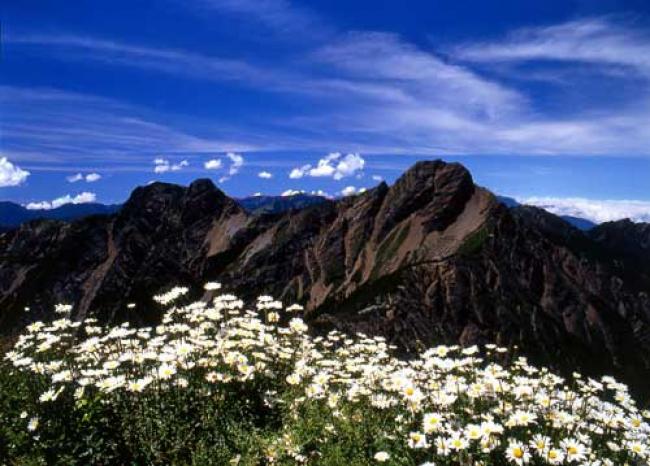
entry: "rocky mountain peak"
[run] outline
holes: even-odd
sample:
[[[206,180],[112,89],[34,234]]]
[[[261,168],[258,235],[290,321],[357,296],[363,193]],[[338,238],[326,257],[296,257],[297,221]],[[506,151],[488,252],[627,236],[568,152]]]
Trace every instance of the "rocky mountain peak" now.
[[[123,217],[144,215],[147,216],[158,216],[163,214],[166,209],[177,205],[186,191],[182,186],[160,182],[156,182],[143,186],[139,186],[133,191],[128,199],[124,204],[120,213]]]
[[[135,189],[121,210],[119,216],[120,221],[126,221],[130,218],[155,220],[174,220],[182,224],[187,224],[204,219],[221,216],[223,212],[237,212],[242,211],[238,204],[227,196],[208,179],[197,179],[187,187],[168,183],[156,182]]]
[[[462,211],[466,203],[473,194],[475,187],[470,173],[461,165],[457,163],[446,163],[440,160],[434,161],[422,161],[417,163],[403,174],[389,190],[379,215],[383,222],[378,235],[383,235],[395,225],[414,212],[422,209],[428,218],[427,225],[427,230],[442,230]]]

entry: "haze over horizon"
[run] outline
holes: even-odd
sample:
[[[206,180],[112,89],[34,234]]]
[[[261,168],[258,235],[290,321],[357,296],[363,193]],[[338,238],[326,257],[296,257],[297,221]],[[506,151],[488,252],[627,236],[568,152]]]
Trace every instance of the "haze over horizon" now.
[[[1,7],[2,25],[0,100],[0,199],[46,209],[67,202],[122,203],[134,187],[156,180],[185,184],[198,177],[208,177],[232,197],[300,191],[342,195],[392,181],[417,160],[437,158],[464,163],[479,183],[500,194],[545,207],[557,213],[604,221],[626,217],[650,222],[650,4],[636,0],[501,2],[497,5],[479,1],[399,2],[370,2],[261,0],[115,1],[108,8],[89,0],[68,4],[57,2],[8,2]]]

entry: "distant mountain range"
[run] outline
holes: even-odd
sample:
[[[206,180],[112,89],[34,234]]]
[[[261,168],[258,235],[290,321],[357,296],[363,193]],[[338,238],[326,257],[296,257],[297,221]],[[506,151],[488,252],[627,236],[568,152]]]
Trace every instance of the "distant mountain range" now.
[[[0,235],[0,330],[7,336],[34,319],[51,318],[55,302],[73,303],[75,319],[93,315],[106,322],[129,320],[137,324],[154,324],[162,313],[150,297],[173,284],[191,285],[200,298],[202,283],[215,280],[224,283],[224,288],[250,300],[261,293],[305,305],[305,318],[318,331],[333,329],[382,335],[406,352],[437,342],[469,344],[491,342],[516,347],[533,361],[568,371],[579,370],[589,374],[612,373],[648,394],[650,389],[650,225],[622,221],[603,224],[583,232],[565,220],[539,208],[515,205],[509,208],[488,190],[475,185],[469,172],[462,165],[434,161],[417,163],[390,186],[384,183],[360,195],[312,203],[303,208],[285,209],[292,203],[276,198],[247,205],[228,197],[208,180],[196,180],[188,188],[160,182],[136,189],[118,212],[88,217],[74,221],[36,220]],[[127,303],[136,303],[135,310],[127,308]]]
[[[326,197],[301,193],[288,196],[253,196],[236,200],[244,209],[253,214],[265,214],[263,213],[274,214],[281,213],[286,211],[300,209],[314,205],[320,204],[328,201]]]
[[[53,209],[43,209],[31,210],[12,202],[0,202],[0,232],[7,231],[29,221],[37,219],[47,219],[69,221],[93,215],[103,215],[115,213],[121,208],[121,204],[106,205],[98,203],[69,204]],[[275,214],[291,210],[301,209],[306,207],[323,203],[329,200],[321,196],[301,193],[289,196],[252,196],[235,200],[247,211],[253,214]],[[567,222],[580,229],[586,231],[597,225],[587,219],[569,216],[562,216]],[[517,207],[522,205],[513,198],[497,195],[497,199],[508,207]]]
[[[116,213],[122,206],[121,204],[107,205],[97,203],[69,204],[53,209],[28,209],[17,203],[0,201],[0,233],[17,227],[26,222],[38,219],[44,219],[68,221],[76,220],[93,215],[106,215]],[[303,208],[308,206],[322,203],[327,201],[325,197],[301,193],[290,196],[253,196],[236,200],[240,205],[250,213],[260,214],[267,213],[278,213],[290,210]]]
[[[11,202],[0,202],[0,228],[5,230],[17,227],[26,222],[37,219],[48,219],[69,221],[97,214],[111,214],[118,211],[121,205],[107,205],[96,203],[66,204],[54,209],[28,209],[18,204]]]

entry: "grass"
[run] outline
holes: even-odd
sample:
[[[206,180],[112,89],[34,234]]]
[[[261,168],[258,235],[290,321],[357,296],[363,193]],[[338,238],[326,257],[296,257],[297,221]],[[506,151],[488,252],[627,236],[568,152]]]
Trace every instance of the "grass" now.
[[[458,254],[464,256],[471,256],[479,253],[489,236],[488,230],[484,225],[478,229],[467,236],[461,245],[458,250]]]

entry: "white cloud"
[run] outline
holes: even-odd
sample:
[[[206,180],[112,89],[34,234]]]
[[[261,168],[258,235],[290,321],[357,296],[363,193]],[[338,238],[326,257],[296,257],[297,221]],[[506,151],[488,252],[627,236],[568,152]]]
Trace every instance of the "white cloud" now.
[[[283,197],[286,197],[298,195],[304,193],[304,191],[302,190],[297,190],[289,189],[281,193],[282,198]]]
[[[545,60],[576,62],[586,62],[603,65],[622,65],[637,69],[645,73],[650,73],[650,34],[636,30],[632,27],[616,24],[606,18],[584,18],[564,23],[545,27],[527,28],[516,31],[503,41],[492,43],[483,43],[461,46],[456,49],[456,54],[463,59],[479,62]]]
[[[34,210],[44,209],[46,210],[58,208],[66,204],[76,204],[91,203],[96,201],[96,194],[91,192],[83,192],[72,197],[70,194],[55,199],[51,201],[43,201],[30,203],[25,206],[27,209]]]
[[[84,176],[82,173],[75,173],[77,174],[66,177],[66,180],[70,183],[75,183],[84,180],[88,183],[96,182],[102,178],[101,174],[95,173],[90,173]]]
[[[70,183],[75,183],[84,179],[84,177],[81,173],[77,173],[77,174],[66,177],[66,180]]]
[[[226,155],[232,162],[229,169],[229,176],[233,176],[237,174],[244,163],[244,157],[239,154],[233,153],[231,152],[226,154]]]
[[[348,196],[353,195],[357,193],[357,191],[356,187],[352,186],[348,186],[341,190],[341,195],[344,196]]]
[[[272,173],[265,171],[263,171],[258,173],[258,177],[264,179],[270,179],[273,177]]]
[[[204,168],[208,170],[216,170],[221,168],[222,167],[222,163],[221,159],[212,159],[204,163]]]
[[[4,187],[17,186],[25,182],[25,181],[30,174],[31,173],[20,168],[12,163],[5,157],[0,157],[0,187]]]
[[[162,158],[156,158],[154,161],[154,173],[165,173],[171,171],[179,171],[188,166],[189,166],[189,162],[187,160],[183,160],[178,163],[174,164],[170,163],[169,160]]]
[[[311,195],[323,197],[330,199],[333,197],[330,194],[323,190],[319,189],[320,190],[313,190],[311,191]]]
[[[639,222],[650,222],[650,201],[628,200],[598,200],[582,198],[528,197],[530,198],[516,198],[519,203],[537,206],[557,215],[564,215],[585,218],[594,222],[599,223],[618,220],[626,218]]]
[[[377,182],[383,181],[384,178],[382,176],[378,175],[372,175],[372,179],[375,181],[379,181]]]
[[[236,153],[230,152],[225,155],[231,161],[230,165],[228,169],[228,174],[220,178],[219,181],[222,182],[226,181],[236,174],[238,174],[241,168],[244,164],[244,157]]]
[[[351,153],[344,156],[340,153],[331,153],[318,161],[317,166],[313,167],[309,164],[296,168],[292,169],[289,175],[290,178],[297,179],[307,176],[312,177],[331,177],[336,180],[351,176],[362,170],[365,165],[365,160],[359,154]]]
[[[292,169],[290,173],[289,174],[289,178],[294,179],[302,178],[305,174],[311,167],[310,165],[304,165],[303,167],[297,168]]]
[[[493,118],[513,111],[524,101],[518,92],[482,77],[465,67],[449,63],[439,58],[433,53],[423,50],[403,40],[396,34],[366,31],[347,34],[338,41],[324,47],[316,54],[317,58],[336,67],[354,77],[366,80],[364,90],[369,93],[367,97],[399,104],[398,108],[421,108],[433,105],[444,108],[461,118]],[[366,87],[368,84],[384,83],[385,86]]]

